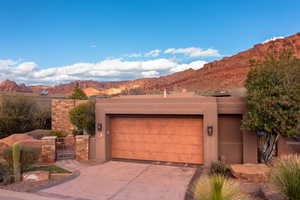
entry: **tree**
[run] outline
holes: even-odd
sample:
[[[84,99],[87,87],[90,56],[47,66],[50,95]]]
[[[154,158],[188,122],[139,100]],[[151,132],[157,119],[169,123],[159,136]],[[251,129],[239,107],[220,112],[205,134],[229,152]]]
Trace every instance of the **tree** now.
[[[73,91],[73,92],[69,98],[74,99],[80,100],[84,100],[88,99],[87,96],[84,91],[80,88],[78,87],[80,86],[76,86]]]
[[[87,131],[88,134],[93,135],[95,134],[95,102],[91,101],[88,101],[90,102],[80,104],[72,109],[70,110],[69,114],[71,123],[76,126],[79,131],[83,131],[83,130]]]
[[[300,59],[293,57],[291,52],[287,51],[282,51],[277,57],[273,56],[268,56],[263,62],[252,62],[254,67],[248,74],[246,82],[248,111],[243,121],[242,126],[243,129],[256,132],[259,136],[263,137],[263,142],[260,148],[260,161],[265,163],[271,160],[278,141],[280,136],[289,137],[293,137],[300,133]]]

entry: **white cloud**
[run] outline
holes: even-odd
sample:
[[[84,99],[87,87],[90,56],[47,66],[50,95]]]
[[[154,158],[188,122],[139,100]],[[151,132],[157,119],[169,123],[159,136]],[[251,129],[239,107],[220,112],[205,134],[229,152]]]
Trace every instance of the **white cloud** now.
[[[94,44],[93,44],[89,46],[91,47],[89,48],[96,48],[98,46]]]
[[[20,64],[15,68],[16,73],[25,73],[34,71],[37,68],[37,64],[33,62],[24,62]]]
[[[145,77],[150,78],[151,77],[155,77],[159,75],[159,72],[155,71],[147,71],[140,73]]]
[[[203,50],[203,49],[195,47],[190,47],[188,48],[177,48],[179,49],[171,48],[167,49],[163,52],[166,54],[182,54],[189,57],[193,58],[198,57],[217,57],[221,56],[218,51],[219,50],[211,49]]]
[[[177,72],[185,70],[190,69],[190,68],[196,70],[201,68],[208,62],[204,61],[198,60],[200,61],[195,61],[188,64],[182,64],[178,65],[175,67],[170,69],[170,72]]]
[[[134,53],[130,54],[126,54],[123,56],[127,57],[132,58],[142,57],[142,54],[138,53]]]
[[[42,69],[34,62],[21,62],[10,60],[0,60],[0,81],[8,79],[16,81],[20,83],[33,84],[55,84],[77,80],[96,80],[100,81],[119,80],[126,80],[144,77],[156,77],[191,68],[194,69],[199,69],[207,62],[199,60],[189,63],[184,63],[184,64],[171,60],[163,58],[158,58],[158,59],[135,61],[131,61],[120,59],[106,59],[96,63],[76,63],[71,65],[54,67],[46,69]]]
[[[145,57],[158,57],[160,55],[161,51],[162,50],[156,49],[151,51],[150,51],[144,54]]]
[[[263,44],[267,43],[271,41],[274,41],[278,39],[282,39],[285,37],[281,36],[277,36],[279,37],[273,37],[264,41],[263,40]]]

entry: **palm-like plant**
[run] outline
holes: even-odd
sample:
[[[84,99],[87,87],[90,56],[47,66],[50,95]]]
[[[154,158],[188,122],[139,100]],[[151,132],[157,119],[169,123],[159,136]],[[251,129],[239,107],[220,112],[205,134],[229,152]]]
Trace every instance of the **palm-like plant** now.
[[[241,192],[239,186],[231,181],[225,177],[221,175],[215,175],[213,176],[200,178],[198,182],[194,185],[194,191],[193,189],[195,199],[198,200],[247,200],[248,196]]]

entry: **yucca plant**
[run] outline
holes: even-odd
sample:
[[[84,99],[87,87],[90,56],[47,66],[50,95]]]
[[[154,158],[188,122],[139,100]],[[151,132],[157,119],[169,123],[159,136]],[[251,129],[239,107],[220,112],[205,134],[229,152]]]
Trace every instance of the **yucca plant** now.
[[[195,200],[249,200],[248,196],[241,192],[239,186],[225,177],[221,175],[212,175],[214,176],[207,177],[203,177],[198,180],[194,186],[193,191]]]
[[[298,155],[289,155],[279,159],[274,165],[272,168],[271,175],[271,183],[276,186],[278,190],[279,190],[286,196],[288,200],[299,200],[300,198],[300,156]]]

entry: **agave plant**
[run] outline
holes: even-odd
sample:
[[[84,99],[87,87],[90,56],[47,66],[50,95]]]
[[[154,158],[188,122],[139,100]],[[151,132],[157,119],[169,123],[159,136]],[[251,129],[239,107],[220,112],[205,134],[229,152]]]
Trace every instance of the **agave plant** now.
[[[300,198],[300,156],[298,155],[289,155],[281,158],[276,162],[272,168],[271,175],[271,183],[276,186],[278,190],[279,190],[290,200],[299,200]]]
[[[249,200],[248,196],[241,192],[239,186],[225,177],[221,175],[212,175],[214,176],[207,177],[203,177],[198,180],[194,186],[193,190],[194,196],[196,200]]]

